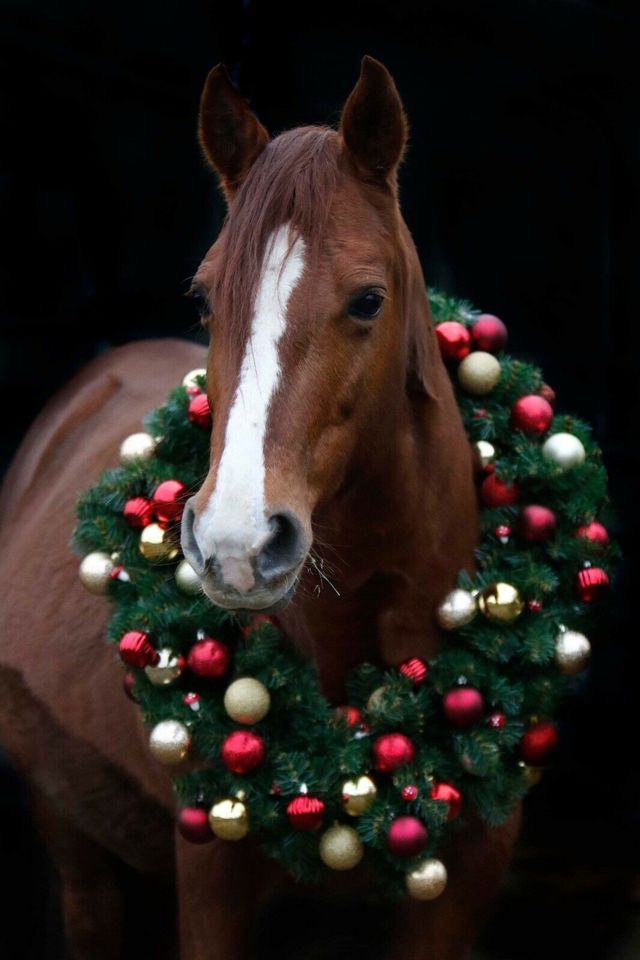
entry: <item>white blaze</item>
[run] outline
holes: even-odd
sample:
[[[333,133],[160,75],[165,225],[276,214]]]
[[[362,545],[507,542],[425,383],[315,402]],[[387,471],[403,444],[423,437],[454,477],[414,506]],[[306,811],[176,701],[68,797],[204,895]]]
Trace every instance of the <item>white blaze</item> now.
[[[201,551],[205,557],[215,556],[220,565],[222,580],[244,593],[254,587],[254,576],[250,561],[258,553],[269,536],[264,497],[265,475],[264,442],[269,409],[280,379],[279,342],[285,330],[287,308],[290,297],[304,269],[304,241],[297,238],[289,254],[289,226],[283,225],[273,233],[268,242],[252,315],[251,328],[240,370],[238,384],[227,422],[224,446],[218,469],[215,491],[196,522],[194,533]]]

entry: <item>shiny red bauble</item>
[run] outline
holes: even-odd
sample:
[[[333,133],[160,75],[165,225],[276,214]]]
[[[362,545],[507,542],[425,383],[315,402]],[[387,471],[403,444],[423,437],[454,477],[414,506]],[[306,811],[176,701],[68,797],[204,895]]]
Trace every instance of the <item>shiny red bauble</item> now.
[[[504,323],[496,316],[489,314],[481,314],[472,328],[471,333],[474,345],[478,350],[495,353],[503,349],[507,343],[508,335],[507,329]]]
[[[606,594],[608,590],[610,582],[609,577],[605,570],[599,567],[587,567],[576,574],[575,586],[578,597],[583,603],[588,603],[602,599]]]
[[[516,483],[510,483],[502,481],[494,474],[485,477],[480,488],[480,497],[481,501],[484,506],[494,508],[512,505],[518,502],[519,493],[518,488]]]
[[[387,835],[387,843],[390,853],[394,856],[402,858],[409,858],[414,857],[421,853],[427,845],[428,837],[428,831],[424,824],[414,816],[403,816],[395,819],[389,827]]]
[[[292,829],[301,832],[310,832],[319,828],[322,824],[324,815],[325,805],[323,801],[317,798],[305,795],[301,795],[290,801],[286,810],[287,816]]]
[[[460,791],[454,785],[444,782],[434,784],[430,792],[430,798],[437,801],[447,803],[449,808],[447,817],[447,821],[451,821],[459,815],[462,803],[462,799]]]
[[[343,705],[336,708],[335,711],[336,716],[342,719],[351,727],[357,727],[362,723],[363,715],[361,710],[351,705]]]
[[[541,600],[535,599],[529,599],[526,603],[527,608],[529,612],[534,613],[539,613],[543,608],[543,604]]]
[[[401,798],[407,802],[410,802],[418,798],[419,792],[417,785],[413,784],[407,784],[401,788]]]
[[[409,679],[413,685],[418,685],[424,682],[427,676],[428,670],[428,664],[421,658],[417,657],[413,657],[399,664],[398,670],[401,674]]]
[[[189,670],[198,676],[211,679],[222,677],[228,669],[231,657],[230,650],[223,642],[213,638],[203,638],[195,643],[189,652],[187,663]]]
[[[152,502],[156,518],[161,525],[166,525],[178,522],[181,518],[187,493],[186,485],[176,480],[168,480],[161,483],[153,493]]]
[[[265,745],[263,739],[257,734],[251,731],[239,730],[228,735],[223,742],[221,749],[221,759],[227,769],[236,774],[243,775],[252,771],[263,761],[265,754]]]
[[[449,722],[458,727],[467,727],[473,725],[483,716],[485,708],[484,699],[481,693],[475,688],[468,686],[460,686],[447,691],[443,698],[443,711]]]
[[[532,726],[525,732],[520,741],[518,750],[521,758],[525,763],[534,766],[542,765],[550,759],[558,744],[559,738],[556,727],[550,722],[541,722]]]
[[[153,504],[147,499],[143,497],[135,497],[126,501],[123,510],[123,516],[129,526],[135,529],[141,529],[153,522],[154,516]]]
[[[190,399],[187,415],[189,421],[202,429],[210,429],[212,425],[212,417],[210,405],[207,395],[203,393],[200,393]]]
[[[121,638],[119,642],[119,651],[122,661],[129,666],[141,668],[155,664],[158,659],[158,655],[155,649],[149,640],[149,635],[142,631],[133,630],[125,633]]]
[[[214,835],[209,824],[208,810],[200,807],[185,807],[180,810],[177,816],[177,824],[178,830],[182,837],[192,843],[199,844],[207,843],[214,839]]]
[[[547,400],[540,396],[531,394],[520,398],[512,407],[511,420],[512,427],[527,434],[539,436],[546,432],[551,424],[553,417],[553,409]]]
[[[500,730],[504,728],[506,724],[506,714],[499,712],[494,712],[489,716],[487,720],[487,724],[491,729]]]
[[[609,538],[608,532],[602,524],[596,521],[592,521],[591,523],[578,527],[575,536],[600,546],[603,548],[608,544]]]
[[[376,769],[382,772],[391,772],[398,767],[412,762],[415,754],[415,749],[408,737],[400,733],[388,733],[380,736],[373,743],[372,750]]]
[[[523,540],[529,543],[539,543],[547,541],[555,534],[557,524],[554,512],[545,506],[537,505],[529,505],[522,508],[518,518],[518,533]]]
[[[435,329],[436,334],[443,359],[447,361],[459,361],[463,359],[470,353],[471,347],[471,335],[464,325],[456,321],[446,321],[437,325]]]

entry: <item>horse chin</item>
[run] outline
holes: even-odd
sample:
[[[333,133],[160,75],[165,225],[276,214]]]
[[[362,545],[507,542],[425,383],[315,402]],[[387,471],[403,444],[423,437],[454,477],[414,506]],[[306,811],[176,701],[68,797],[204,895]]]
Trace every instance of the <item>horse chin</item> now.
[[[268,613],[275,613],[281,610],[290,603],[295,593],[296,583],[296,577],[275,589],[259,587],[249,593],[244,594],[203,578],[200,583],[204,594],[217,606],[230,611],[240,611]]]

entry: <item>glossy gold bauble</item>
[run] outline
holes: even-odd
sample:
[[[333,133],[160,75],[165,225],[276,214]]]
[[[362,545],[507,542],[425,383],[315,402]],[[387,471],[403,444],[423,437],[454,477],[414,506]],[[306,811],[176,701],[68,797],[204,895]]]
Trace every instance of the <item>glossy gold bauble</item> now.
[[[500,363],[492,354],[482,351],[474,351],[462,360],[457,371],[460,384],[465,391],[474,396],[481,396],[489,393],[499,381],[501,373]]]
[[[80,564],[78,573],[80,581],[89,592],[95,595],[102,595],[106,594],[114,568],[114,564],[110,556],[101,551],[95,551],[85,556]]]
[[[238,799],[229,798],[216,802],[209,811],[209,823],[212,831],[219,838],[232,841],[243,839],[249,831],[249,815],[245,803]]]
[[[158,524],[152,523],[143,529],[140,537],[139,546],[140,553],[149,561],[155,563],[165,562],[175,559],[179,553],[179,547],[169,532]]]
[[[477,605],[475,597],[469,591],[462,589],[454,589],[448,593],[438,607],[436,613],[437,619],[440,626],[447,630],[457,629],[469,623],[477,613]]]
[[[191,738],[188,728],[179,721],[171,720],[166,720],[158,723],[151,731],[149,742],[149,746],[152,754],[156,760],[165,765],[177,764],[186,758],[191,744]]]
[[[177,587],[185,594],[194,596],[199,595],[202,591],[201,579],[185,558],[178,564],[174,575]]]
[[[495,448],[489,441],[481,440],[474,443],[477,451],[483,468],[492,463],[495,457]]]
[[[495,622],[508,623],[514,622],[521,614],[525,607],[518,591],[514,586],[504,582],[497,582],[486,587],[479,595],[478,604],[481,611],[487,619]]]
[[[122,464],[128,464],[138,461],[145,461],[151,459],[155,453],[156,449],[156,442],[152,436],[145,432],[137,432],[125,438],[120,447],[120,460]]]
[[[351,816],[357,817],[366,812],[375,800],[377,793],[377,788],[373,780],[368,775],[362,775],[356,779],[347,781],[342,785],[342,800],[345,811]]]
[[[584,670],[589,663],[591,652],[591,646],[586,636],[578,631],[568,630],[561,630],[556,637],[555,656],[556,663],[562,675],[572,676]]]
[[[187,388],[192,387],[197,387],[201,390],[200,384],[197,382],[198,378],[206,378],[206,374],[207,372],[205,368],[196,368],[186,373],[182,380],[182,385]]]
[[[263,719],[269,712],[271,700],[269,692],[266,686],[254,678],[248,677],[236,679],[227,689],[224,696],[224,706],[227,713],[236,722],[244,724],[254,724]]]
[[[151,683],[155,686],[168,686],[177,680],[183,672],[185,664],[184,658],[176,654],[169,648],[160,648],[157,652],[158,659],[156,664],[145,667],[145,672]]]
[[[447,881],[447,872],[443,863],[434,857],[426,860],[407,875],[406,882],[407,892],[413,897],[420,900],[433,900],[442,894],[446,887]]]
[[[319,855],[326,866],[337,871],[345,871],[353,868],[361,861],[364,851],[363,846],[357,831],[349,826],[335,825],[327,830],[321,838],[319,848]]]

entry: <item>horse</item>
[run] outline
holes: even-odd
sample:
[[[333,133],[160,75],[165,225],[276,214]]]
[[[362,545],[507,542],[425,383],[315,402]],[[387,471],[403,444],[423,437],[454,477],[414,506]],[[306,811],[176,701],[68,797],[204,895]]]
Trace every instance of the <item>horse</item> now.
[[[269,904],[288,894],[325,906],[328,918],[350,902],[367,904],[367,882],[357,870],[306,893],[290,886],[278,865],[265,860],[249,837],[241,844],[190,845],[174,830],[171,780],[151,757],[137,708],[122,696],[119,666],[103,638],[108,606],[83,592],[69,547],[76,497],[103,469],[115,464],[119,443],[190,369],[207,365],[207,392],[214,413],[208,474],[183,511],[182,548],[212,602],[230,610],[276,611],[288,639],[315,664],[323,692],[335,705],[344,702],[344,676],[358,661],[393,666],[410,656],[434,657],[443,639],[433,612],[462,569],[472,571],[478,530],[474,459],[437,344],[419,257],[398,205],[397,173],[407,142],[407,120],[394,82],[383,64],[365,56],[358,79],[344,106],[338,129],[301,126],[271,139],[219,64],[207,77],[199,108],[199,141],[228,203],[227,221],[195,274],[191,289],[212,344],[208,350],[184,341],[162,340],[130,344],[96,358],[52,400],[30,429],[7,475],[2,496],[1,580],[7,585],[1,659],[0,733],[5,749],[28,784],[33,810],[59,874],[68,950],[75,960],[116,960],[131,951],[133,924],[146,923],[146,956],[198,960],[240,960],[259,955],[255,926]],[[463,960],[471,948],[480,921],[507,868],[518,830],[518,809],[504,826],[490,829],[470,812],[446,851],[449,885],[438,901],[407,901],[376,909],[387,931],[385,956],[418,960]],[[123,896],[123,864],[130,880]]]

